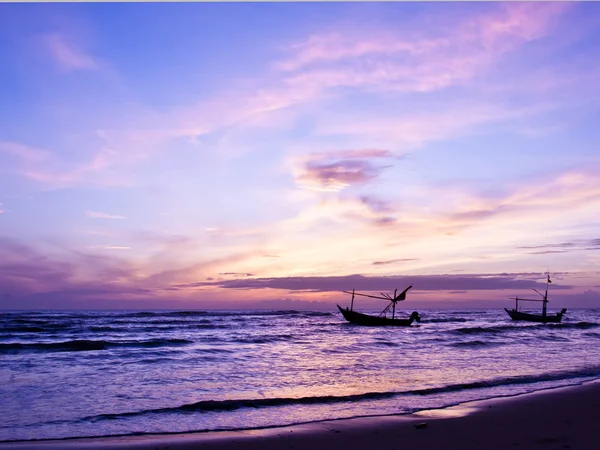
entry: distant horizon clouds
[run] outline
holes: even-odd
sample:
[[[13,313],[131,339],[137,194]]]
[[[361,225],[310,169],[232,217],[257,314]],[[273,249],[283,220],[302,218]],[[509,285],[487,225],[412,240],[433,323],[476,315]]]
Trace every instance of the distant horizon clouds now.
[[[511,304],[508,298],[540,287],[547,272],[553,274],[549,307],[600,307],[600,165],[598,117],[600,105],[600,5],[592,2],[273,3],[0,4],[0,82],[4,93],[0,115],[0,309],[141,309],[332,308],[348,299],[343,290],[388,291],[414,283],[405,305],[411,308],[499,308]]]

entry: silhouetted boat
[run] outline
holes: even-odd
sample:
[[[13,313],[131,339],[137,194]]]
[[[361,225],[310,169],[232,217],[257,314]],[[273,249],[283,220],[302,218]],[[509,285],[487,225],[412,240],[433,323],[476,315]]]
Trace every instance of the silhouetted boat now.
[[[561,322],[563,316],[567,311],[566,307],[556,314],[547,314],[548,292],[548,286],[551,282],[549,274],[548,274],[545,294],[542,294],[534,288],[533,290],[543,297],[540,299],[529,299],[514,297],[515,301],[515,308],[511,310],[504,308],[510,317],[514,320],[519,320],[543,323],[556,323]],[[542,314],[527,313],[519,311],[519,301],[540,301],[543,303],[542,308]]]
[[[394,298],[387,294],[382,294],[382,296],[376,296],[365,294],[355,293],[355,291],[344,291],[342,292],[352,294],[351,304],[350,308],[346,307],[345,309],[338,305],[337,306],[342,315],[348,322],[359,325],[372,326],[410,326],[415,320],[420,323],[420,316],[415,310],[408,319],[395,319],[396,302],[405,300],[407,291],[413,287],[411,285],[398,295],[396,295],[397,290],[394,291]],[[353,309],[354,295],[358,295],[366,297],[386,300],[391,301],[378,316],[374,316],[356,312]],[[392,318],[386,316],[391,307],[392,311]]]

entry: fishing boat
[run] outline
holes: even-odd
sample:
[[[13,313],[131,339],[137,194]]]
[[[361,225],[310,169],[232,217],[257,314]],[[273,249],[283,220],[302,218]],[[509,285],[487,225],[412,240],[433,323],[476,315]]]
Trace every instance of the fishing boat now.
[[[512,320],[518,320],[545,323],[557,323],[561,322],[563,315],[568,311],[565,307],[560,312],[553,314],[547,314],[548,292],[548,287],[551,282],[550,276],[548,273],[546,288],[544,295],[535,289],[532,289],[542,297],[541,299],[531,299],[514,297],[515,303],[515,308],[511,310],[504,308]],[[525,312],[519,311],[519,301],[529,301],[542,302],[542,314],[527,313]]]
[[[394,296],[383,293],[379,296],[357,293],[354,291],[342,291],[352,295],[350,308],[342,308],[339,304],[337,307],[345,319],[352,324],[370,326],[410,326],[415,320],[420,323],[420,316],[415,310],[408,319],[399,319],[395,318],[396,303],[405,300],[407,291],[412,288],[412,284],[397,296],[397,288],[394,292]],[[378,316],[374,316],[357,312],[353,310],[354,299],[356,295],[361,296],[378,299],[388,300],[390,302],[382,311]],[[387,315],[391,308],[391,319]]]

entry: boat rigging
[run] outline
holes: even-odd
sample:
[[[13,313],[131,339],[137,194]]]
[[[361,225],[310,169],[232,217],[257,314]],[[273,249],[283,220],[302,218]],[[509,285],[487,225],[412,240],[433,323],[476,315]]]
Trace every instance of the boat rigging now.
[[[388,325],[409,326],[414,321],[420,322],[420,317],[417,311],[413,312],[408,319],[396,319],[395,316],[397,302],[405,300],[407,292],[414,286],[411,285],[397,295],[397,289],[394,290],[394,296],[383,292],[380,296],[358,293],[354,289],[351,291],[342,291],[352,295],[350,308],[346,307],[345,309],[337,305],[341,313],[348,322],[361,325]],[[354,299],[356,295],[365,297],[385,300],[389,301],[388,305],[380,312],[378,316],[373,316],[357,312],[353,310],[354,303]],[[387,314],[391,308],[392,317],[388,319]]]
[[[534,322],[551,323],[557,323],[561,321],[563,316],[567,311],[566,307],[556,314],[547,314],[548,292],[548,287],[552,282],[548,273],[545,293],[543,294],[534,288],[533,290],[539,294],[542,298],[538,299],[519,298],[516,296],[510,298],[515,300],[515,308],[511,310],[504,308],[510,317],[514,320],[521,320]],[[542,302],[542,314],[526,313],[519,311],[519,301]]]

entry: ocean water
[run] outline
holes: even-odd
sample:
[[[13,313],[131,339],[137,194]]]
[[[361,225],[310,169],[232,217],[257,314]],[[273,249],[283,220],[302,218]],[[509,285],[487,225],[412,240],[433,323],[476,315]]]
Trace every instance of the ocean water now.
[[[600,378],[600,310],[570,310],[560,324],[538,324],[512,321],[502,309],[473,311],[421,310],[422,322],[409,327],[361,327],[346,323],[339,312],[259,311],[51,312],[0,313],[0,441],[252,428],[350,417],[406,413],[473,400],[521,393]]]

